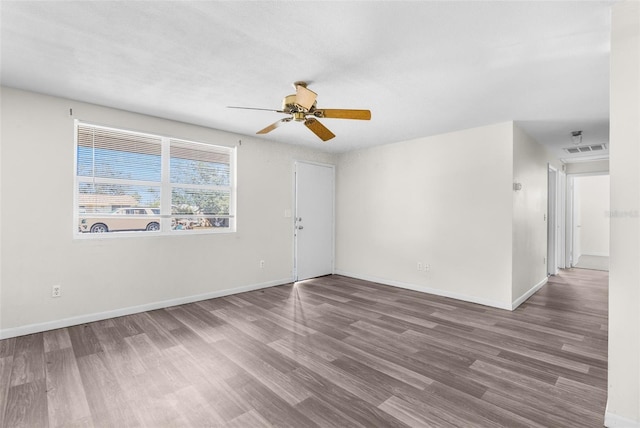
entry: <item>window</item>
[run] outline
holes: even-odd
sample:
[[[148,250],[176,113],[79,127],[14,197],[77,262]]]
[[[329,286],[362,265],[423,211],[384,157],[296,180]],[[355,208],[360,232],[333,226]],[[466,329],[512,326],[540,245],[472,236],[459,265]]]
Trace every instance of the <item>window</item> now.
[[[100,233],[151,232],[169,234],[234,230],[234,165],[235,149],[147,134],[139,133],[76,122],[76,162],[75,207],[78,235],[89,235]]]

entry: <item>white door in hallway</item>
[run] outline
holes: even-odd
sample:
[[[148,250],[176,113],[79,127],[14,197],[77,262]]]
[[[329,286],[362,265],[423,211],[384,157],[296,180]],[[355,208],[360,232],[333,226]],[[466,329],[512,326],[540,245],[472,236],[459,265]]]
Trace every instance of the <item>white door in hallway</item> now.
[[[295,260],[295,280],[301,280],[308,279],[333,273],[334,245],[334,184],[335,170],[334,166],[303,162],[295,162]]]

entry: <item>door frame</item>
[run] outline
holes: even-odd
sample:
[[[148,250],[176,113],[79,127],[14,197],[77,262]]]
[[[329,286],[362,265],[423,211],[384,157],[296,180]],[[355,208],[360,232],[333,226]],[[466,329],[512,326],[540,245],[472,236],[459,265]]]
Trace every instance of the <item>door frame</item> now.
[[[566,244],[566,228],[567,226],[566,222],[567,200],[567,175],[564,171],[564,166],[563,169],[558,171],[558,185],[557,189],[558,195],[557,202],[558,200],[557,211],[557,227],[556,229],[558,233],[557,238],[557,263],[559,269],[564,269],[567,267],[566,260],[567,249]]]
[[[559,180],[558,170],[548,163],[548,196],[547,200],[548,204],[547,211],[547,275],[556,275],[558,272],[558,253],[559,232],[558,225],[558,199]]]
[[[297,204],[297,175],[298,165],[301,163],[330,168],[332,171],[332,177],[333,177],[331,190],[332,194],[331,232],[332,236],[331,255],[331,274],[335,274],[335,237],[336,223],[335,218],[336,208],[336,165],[312,161],[294,159],[293,164],[293,199],[292,203],[293,209],[293,220],[292,224],[293,230],[293,281],[298,282],[298,255],[297,232],[298,205]]]
[[[565,268],[573,268],[573,247],[574,207],[574,178],[573,174],[567,174],[566,185],[566,206],[567,208],[565,214],[566,225],[565,230],[565,245],[566,249],[565,254]]]

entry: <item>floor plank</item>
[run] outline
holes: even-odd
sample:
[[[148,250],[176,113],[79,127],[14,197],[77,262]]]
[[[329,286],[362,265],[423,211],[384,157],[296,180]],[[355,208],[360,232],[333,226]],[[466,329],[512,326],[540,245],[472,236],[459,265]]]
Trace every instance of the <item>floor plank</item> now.
[[[84,389],[73,351],[70,347],[51,350],[45,354],[46,362],[46,379],[48,410],[48,418],[52,427],[75,426],[92,426],[93,424]]]
[[[141,426],[140,422],[135,415],[125,394],[105,360],[104,355],[90,354],[77,359],[78,365],[92,417],[96,425],[107,426]]]
[[[9,388],[5,385],[10,385],[10,381],[12,368],[13,364],[13,357],[11,354],[10,356],[0,357],[0,427],[4,427],[3,421],[6,405]]]
[[[595,427],[602,426],[607,389],[607,271],[572,269],[550,278],[546,285],[513,312],[336,275],[107,320],[0,341],[0,427],[122,426],[340,427]]]
[[[8,389],[4,418],[3,419],[4,426],[11,427],[49,427],[49,422],[47,412],[47,403],[45,378],[35,380],[13,386]]]
[[[10,381],[9,383],[12,387],[45,379],[44,350],[43,334],[41,333],[19,337],[16,339],[12,363],[12,369]]]

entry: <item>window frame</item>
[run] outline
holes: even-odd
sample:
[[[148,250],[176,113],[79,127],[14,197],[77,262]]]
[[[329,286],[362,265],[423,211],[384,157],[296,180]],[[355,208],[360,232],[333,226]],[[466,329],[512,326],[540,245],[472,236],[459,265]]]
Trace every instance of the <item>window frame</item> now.
[[[73,175],[74,179],[73,200],[73,238],[81,240],[86,239],[108,239],[132,237],[169,236],[185,236],[236,233],[236,212],[237,172],[236,167],[237,147],[214,144],[177,137],[110,126],[74,119],[74,150]],[[141,230],[100,233],[81,232],[78,227],[81,216],[79,204],[80,183],[90,182],[78,174],[78,128],[83,126],[160,139],[161,143],[161,182],[112,178],[93,177],[91,182],[137,186],[151,186],[160,188],[160,219],[160,230],[156,231]],[[172,183],[170,165],[170,149],[172,141],[182,143],[212,147],[229,154],[229,186],[176,183]],[[229,192],[229,213],[222,215],[192,215],[197,217],[229,218],[229,227],[215,227],[204,229],[175,230],[171,228],[172,218],[176,216],[188,218],[187,214],[181,215],[172,213],[172,191],[174,187]],[[157,217],[148,215],[145,217]]]

